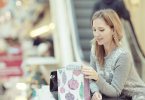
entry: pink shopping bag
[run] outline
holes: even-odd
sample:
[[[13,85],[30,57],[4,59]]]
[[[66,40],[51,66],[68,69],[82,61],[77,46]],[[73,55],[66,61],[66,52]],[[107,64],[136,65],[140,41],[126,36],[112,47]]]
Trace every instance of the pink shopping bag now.
[[[58,86],[58,96],[59,100],[90,100],[91,96],[90,98],[90,95],[89,80],[84,78],[84,76],[81,72],[80,70],[81,68],[81,64],[80,64],[76,62],[71,62],[73,63],[68,64],[65,68],[57,69]]]

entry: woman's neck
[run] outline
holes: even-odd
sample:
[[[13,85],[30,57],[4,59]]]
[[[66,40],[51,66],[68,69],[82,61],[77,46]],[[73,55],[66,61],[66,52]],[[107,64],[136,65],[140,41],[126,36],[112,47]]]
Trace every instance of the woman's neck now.
[[[105,52],[105,56],[109,55],[114,49],[116,46],[117,45],[113,42],[111,43],[109,44],[111,45],[103,45],[104,47]]]

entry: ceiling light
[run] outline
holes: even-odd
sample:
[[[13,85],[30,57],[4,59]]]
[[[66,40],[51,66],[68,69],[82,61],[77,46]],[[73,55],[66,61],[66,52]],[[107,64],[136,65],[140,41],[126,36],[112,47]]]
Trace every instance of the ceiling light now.
[[[49,31],[49,26],[47,25],[45,26],[44,26],[35,30],[30,33],[31,38],[32,37],[35,37],[39,35]]]

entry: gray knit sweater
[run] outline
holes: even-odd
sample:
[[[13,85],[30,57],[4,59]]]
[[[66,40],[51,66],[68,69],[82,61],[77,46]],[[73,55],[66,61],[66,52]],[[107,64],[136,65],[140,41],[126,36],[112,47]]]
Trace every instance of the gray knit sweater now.
[[[132,57],[129,51],[124,47],[120,47],[116,46],[115,48],[108,56],[104,57],[105,63],[104,67],[100,67],[97,61],[96,57],[94,53],[94,46],[92,46],[90,56],[90,66],[99,74],[98,79],[96,82],[90,79],[90,88],[92,93],[96,92],[94,91],[99,91],[100,93],[105,95],[109,97],[118,97],[121,95],[132,96],[132,99],[135,100],[145,100],[145,85],[138,75],[134,67],[134,65]]]

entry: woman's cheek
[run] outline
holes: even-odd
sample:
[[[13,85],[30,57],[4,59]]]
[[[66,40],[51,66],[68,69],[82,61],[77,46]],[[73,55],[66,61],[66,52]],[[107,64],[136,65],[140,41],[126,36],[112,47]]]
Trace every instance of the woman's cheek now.
[[[94,37],[95,37],[95,33],[93,32]]]

